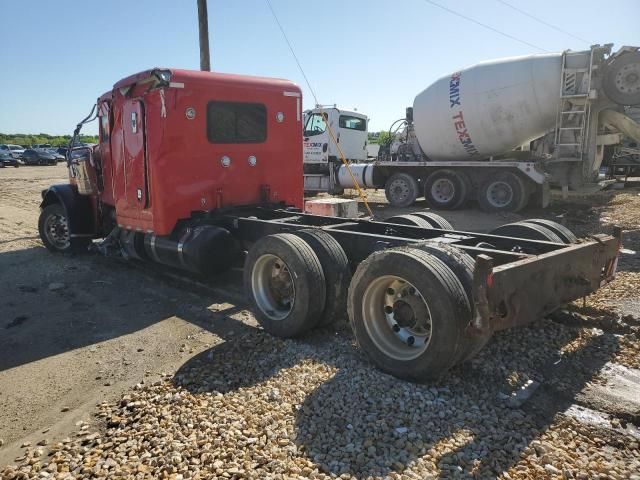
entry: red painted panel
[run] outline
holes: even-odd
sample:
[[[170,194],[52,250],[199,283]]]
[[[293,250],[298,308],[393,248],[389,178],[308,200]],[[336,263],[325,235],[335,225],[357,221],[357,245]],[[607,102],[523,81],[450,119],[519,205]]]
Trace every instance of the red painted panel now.
[[[224,206],[256,204],[266,201],[301,207],[303,197],[301,99],[300,89],[293,83],[284,80],[172,69],[171,86],[151,89],[146,72],[134,75],[118,83],[113,91],[111,147],[114,182],[114,198],[119,224],[163,234],[171,233],[178,220],[189,218],[193,211],[214,209]],[[260,103],[265,106],[267,118],[267,138],[263,143],[213,144],[207,138],[207,103],[214,101]],[[147,186],[144,167],[145,137],[141,133],[144,126],[146,136]],[[231,157],[231,165],[226,169],[221,163],[222,156]],[[131,114],[136,114],[137,133],[132,131]],[[250,155],[256,157],[257,163],[253,167],[249,162]],[[138,188],[142,188],[142,199],[138,199]],[[149,203],[145,209],[145,198],[148,193]]]

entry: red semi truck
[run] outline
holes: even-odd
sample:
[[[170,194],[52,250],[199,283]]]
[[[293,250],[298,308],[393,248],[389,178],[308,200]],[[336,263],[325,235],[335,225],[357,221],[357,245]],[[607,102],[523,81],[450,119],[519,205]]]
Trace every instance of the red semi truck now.
[[[206,276],[223,271],[244,258],[244,282],[250,307],[267,333],[292,338],[348,314],[358,344],[377,367],[398,377],[417,381],[434,378],[476,354],[496,330],[527,323],[571,300],[588,295],[613,278],[620,242],[619,229],[613,236],[601,234],[579,243],[566,227],[542,219],[506,225],[487,235],[455,230],[442,218],[429,212],[416,212],[379,222],[368,219],[344,219],[303,213],[302,106],[300,89],[290,81],[206,72],[156,68],[127,77],[98,99],[94,110],[99,123],[99,144],[94,147],[73,147],[68,151],[69,184],[54,185],[43,191],[39,229],[44,245],[53,252],[86,251],[89,245],[100,252],[141,261],[155,262]],[[75,131],[76,138],[87,117]]]

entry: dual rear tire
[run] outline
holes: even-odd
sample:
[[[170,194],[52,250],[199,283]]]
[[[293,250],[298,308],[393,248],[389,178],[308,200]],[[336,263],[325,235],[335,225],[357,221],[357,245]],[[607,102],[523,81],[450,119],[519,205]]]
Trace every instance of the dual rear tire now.
[[[269,333],[279,337],[290,338],[299,336],[314,328],[329,325],[342,316],[346,310],[347,297],[346,293],[351,277],[347,256],[337,241],[327,233],[319,230],[304,230],[294,233],[287,233],[271,235],[261,238],[249,251],[245,262],[244,275],[244,283],[250,305],[260,325]]]
[[[378,368],[397,377],[413,381],[423,381],[440,377],[451,367],[466,360],[483,346],[491,335],[471,336],[468,331],[473,309],[471,294],[473,260],[463,252],[452,247],[426,244],[414,247],[401,247],[374,252],[358,266],[352,279],[346,255],[336,240],[324,231],[308,230],[294,233],[270,235],[259,240],[248,253],[245,266],[244,281],[250,304],[258,321],[267,332],[280,337],[297,337],[316,327],[329,324],[346,310],[358,345]]]

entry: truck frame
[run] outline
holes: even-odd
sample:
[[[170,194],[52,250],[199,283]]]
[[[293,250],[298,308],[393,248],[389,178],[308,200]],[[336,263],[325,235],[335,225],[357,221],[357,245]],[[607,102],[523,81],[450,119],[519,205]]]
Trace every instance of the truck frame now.
[[[266,332],[283,337],[296,337],[347,316],[359,346],[379,369],[412,382],[441,377],[448,369],[473,357],[497,330],[529,323],[566,302],[589,295],[614,277],[621,234],[597,235],[580,243],[566,227],[541,219],[502,226],[489,235],[455,230],[441,217],[425,210],[395,217],[383,222],[312,215],[302,212],[303,186],[300,89],[284,80],[156,68],[127,77],[99,98],[95,107],[100,127],[100,143],[94,147],[70,147],[67,157],[70,183],[54,185],[43,191],[38,231],[45,246],[54,253],[85,252],[88,247],[103,254],[159,264],[204,276],[214,275],[239,262],[244,262],[244,282],[249,306]]]

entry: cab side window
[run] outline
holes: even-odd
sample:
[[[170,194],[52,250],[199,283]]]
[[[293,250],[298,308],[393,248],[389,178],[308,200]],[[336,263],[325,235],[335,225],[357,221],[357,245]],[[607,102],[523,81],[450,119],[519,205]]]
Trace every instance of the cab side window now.
[[[366,131],[367,127],[366,120],[362,118],[352,116],[344,115],[340,115],[339,120],[339,124],[340,128],[344,128],[349,129],[361,131]]]

